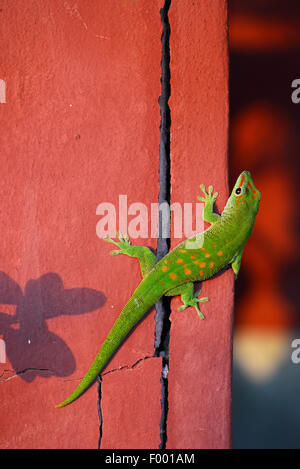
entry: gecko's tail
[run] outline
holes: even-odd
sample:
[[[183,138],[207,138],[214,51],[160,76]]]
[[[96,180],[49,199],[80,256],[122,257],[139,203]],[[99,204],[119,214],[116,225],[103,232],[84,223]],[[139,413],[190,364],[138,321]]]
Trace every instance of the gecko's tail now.
[[[56,406],[56,408],[61,408],[71,403],[87,390],[107,364],[115,352],[133,328],[146,314],[149,310],[163,294],[165,292],[156,292],[154,293],[152,289],[147,292],[145,288],[145,280],[140,283],[140,284],[119,315],[87,373],[72,394],[65,400]]]

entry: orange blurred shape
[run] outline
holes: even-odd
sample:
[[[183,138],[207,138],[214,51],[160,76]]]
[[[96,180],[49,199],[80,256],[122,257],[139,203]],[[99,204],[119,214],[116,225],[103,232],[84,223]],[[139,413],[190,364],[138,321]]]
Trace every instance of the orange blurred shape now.
[[[246,245],[242,262],[247,273],[247,283],[246,290],[242,298],[237,298],[236,309],[236,326],[238,329],[281,330],[289,329],[293,324],[294,312],[293,308],[285,298],[280,286],[281,274],[280,265],[284,266],[284,257],[279,263],[277,258],[272,256],[272,250],[264,249],[256,243],[254,239]]]
[[[285,160],[285,158],[291,136],[290,133],[290,124],[282,109],[278,109],[264,101],[258,101],[248,106],[239,112],[233,120],[231,130],[232,150],[233,164],[235,161],[235,155],[240,165],[240,154],[245,162],[249,167],[257,163],[266,162],[267,158],[273,164],[277,159]]]
[[[253,178],[262,195],[259,211],[256,219],[253,232],[245,247],[242,263],[246,273],[247,283],[246,291],[241,299],[237,298],[236,315],[236,326],[246,328],[254,328],[287,329],[293,325],[295,313],[294,308],[286,298],[281,285],[283,271],[287,268],[288,264],[293,258],[297,243],[297,239],[293,224],[294,219],[293,214],[296,208],[296,196],[292,183],[293,179],[291,173],[283,167],[260,172],[260,177]]]
[[[256,178],[254,173],[255,184],[262,193],[259,211],[255,223],[253,235],[253,240],[256,240],[257,247],[256,251],[262,256],[262,258],[266,257],[271,264],[274,262],[285,265],[294,258],[295,252],[298,252],[298,238],[296,228],[296,221],[295,214],[297,210],[298,200],[293,171],[287,167],[283,163],[272,168],[266,168],[266,171],[262,172]]]
[[[261,283],[260,285],[256,284],[255,289],[251,289],[249,292],[237,306],[241,313],[237,315],[236,325],[238,329],[245,328],[250,329],[255,328],[273,330],[285,330],[290,328],[293,324],[293,310],[289,304],[282,295],[279,289],[275,289],[272,284]]]
[[[287,48],[298,47],[300,43],[300,37],[299,33],[300,27],[300,21],[293,20],[288,22],[279,18],[273,18],[263,19],[255,16],[233,13],[229,18],[229,29],[230,47],[232,50],[255,51],[278,50]]]

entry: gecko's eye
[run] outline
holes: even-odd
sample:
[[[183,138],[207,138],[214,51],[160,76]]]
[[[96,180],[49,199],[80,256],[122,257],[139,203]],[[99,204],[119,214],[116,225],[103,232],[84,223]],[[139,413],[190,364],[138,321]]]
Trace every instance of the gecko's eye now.
[[[241,192],[241,188],[237,188],[235,192],[236,194],[240,194]]]

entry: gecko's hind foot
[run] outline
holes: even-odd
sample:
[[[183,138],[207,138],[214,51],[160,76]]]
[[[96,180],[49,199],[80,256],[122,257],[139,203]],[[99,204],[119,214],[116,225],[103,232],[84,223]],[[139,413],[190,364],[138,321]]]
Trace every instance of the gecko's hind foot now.
[[[200,311],[198,304],[198,303],[202,302],[206,302],[210,300],[209,299],[208,297],[197,298],[197,297],[200,293],[201,290],[197,291],[194,297],[185,301],[183,305],[178,308],[178,311],[182,311],[189,307],[194,307],[196,310],[198,315],[201,320],[205,319],[205,318],[204,314]]]

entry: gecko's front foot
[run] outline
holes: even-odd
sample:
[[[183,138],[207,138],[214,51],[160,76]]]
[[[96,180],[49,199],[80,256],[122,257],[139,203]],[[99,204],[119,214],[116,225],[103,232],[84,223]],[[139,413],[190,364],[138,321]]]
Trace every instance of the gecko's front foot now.
[[[201,191],[204,193],[204,197],[202,196],[198,196],[198,199],[203,202],[210,202],[214,203],[216,199],[218,196],[218,192],[213,193],[213,187],[211,184],[208,188],[208,192],[206,192],[205,186],[206,185],[202,184],[200,186]]]
[[[117,232],[118,236],[119,242],[115,241],[109,237],[104,238],[104,242],[105,241],[115,244],[120,249],[116,250],[112,250],[110,253],[111,255],[126,254],[130,254],[130,249],[132,248],[130,240],[128,235],[126,234],[123,236],[121,232]]]

